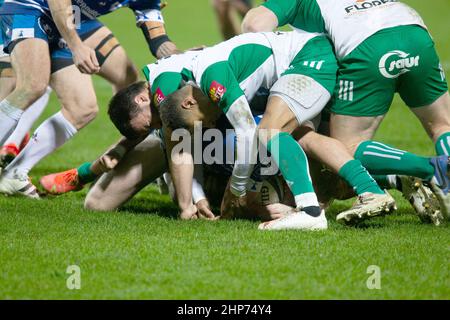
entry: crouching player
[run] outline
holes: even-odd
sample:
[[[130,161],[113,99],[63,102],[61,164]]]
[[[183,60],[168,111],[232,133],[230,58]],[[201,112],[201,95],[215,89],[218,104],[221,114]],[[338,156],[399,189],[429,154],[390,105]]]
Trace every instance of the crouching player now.
[[[259,87],[272,88],[272,94],[259,129],[279,129],[273,136],[263,136],[262,141],[267,147],[293,192],[298,210],[284,219],[262,226],[267,229],[293,228],[304,229],[325,229],[327,225],[324,213],[320,208],[309,176],[306,156],[290,134],[302,123],[315,117],[327,103],[334,85],[336,65],[329,42],[323,37],[312,34],[287,33],[242,35],[197,54],[188,53],[170,57],[147,67],[146,73],[151,85],[152,100],[157,104],[163,100],[160,110],[168,128],[175,129],[180,127],[191,128],[196,119],[211,124],[224,110],[237,133],[237,158],[230,186],[225,194],[222,213],[245,206],[246,186],[251,166],[241,144],[255,145],[253,140],[256,129],[247,101],[252,98]],[[327,165],[343,176],[366,201],[354,207],[361,215],[378,214],[394,207],[394,200],[379,188],[359,162],[352,159],[341,145],[332,139],[321,136],[327,146],[336,151],[336,157],[329,159]],[[125,114],[115,124],[123,134],[134,136],[144,133],[149,124],[150,97],[141,96],[123,104]],[[181,211],[194,214],[196,209],[192,207],[190,182],[191,172],[188,164],[182,170],[171,170],[183,174],[185,179],[178,179],[173,175]],[[278,79],[297,79],[292,92],[284,80],[274,85]],[[306,62],[319,56],[323,61],[319,67]],[[194,86],[182,86],[191,82]],[[175,91],[168,101],[167,96]],[[286,51],[286,45],[293,50]],[[175,162],[171,156],[172,168]]]
[[[442,213],[450,214],[449,166],[450,134],[450,98],[444,72],[435,49],[434,43],[424,23],[417,12],[399,1],[374,1],[334,0],[269,0],[259,7],[249,11],[243,23],[243,32],[252,32],[270,31],[287,24],[300,31],[318,32],[326,34],[332,39],[339,65],[338,77],[331,108],[331,136],[343,142],[351,153],[373,174],[397,174],[417,177],[431,185],[433,191],[439,200]],[[371,140],[389,108],[396,91],[418,118],[435,144],[436,151],[439,157],[430,158],[420,157],[405,151]],[[429,206],[423,213],[431,218],[437,225],[444,219],[436,214],[437,207]],[[409,195],[409,199],[430,198],[427,188],[420,185],[420,181],[415,195]],[[358,221],[360,217],[349,211],[337,217],[340,222]]]

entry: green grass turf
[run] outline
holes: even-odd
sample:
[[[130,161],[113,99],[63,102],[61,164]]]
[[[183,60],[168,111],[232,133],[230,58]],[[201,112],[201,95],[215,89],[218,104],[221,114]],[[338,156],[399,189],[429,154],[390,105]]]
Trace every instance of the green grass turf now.
[[[410,206],[396,193],[399,209],[394,215],[369,221],[362,229],[347,228],[336,224],[332,219],[338,211],[348,207],[352,202],[338,202],[329,210],[330,226],[329,231],[312,233],[294,232],[263,233],[256,230],[257,223],[242,221],[225,222],[179,221],[173,218],[177,210],[166,197],[159,195],[152,185],[142,192],[119,213],[93,213],[82,210],[84,192],[69,194],[56,199],[36,201],[0,197],[0,298],[78,299],[103,298],[188,299],[373,299],[450,298],[449,249],[449,225],[438,228],[421,224],[412,213]],[[43,161],[31,173],[36,181],[43,174],[69,168],[94,158],[119,136],[106,119],[106,107],[111,88],[105,81],[96,79],[95,83],[101,108],[100,116],[72,141]],[[203,44],[210,45],[221,39],[207,0],[195,1],[171,0],[168,8],[164,10],[168,31],[172,39],[183,49]],[[433,155],[433,147],[417,121],[397,98],[377,137],[382,141],[423,154]],[[450,39],[448,35],[450,4],[447,0],[420,1],[410,0],[411,4],[421,13],[433,33],[444,66],[448,73],[450,66]],[[134,30],[132,14],[124,10],[104,18],[139,67],[152,60],[139,30]],[[74,264],[81,267],[81,290],[67,290],[66,285],[66,267]],[[381,269],[381,290],[369,290],[366,286],[368,265],[378,265]],[[59,107],[54,96],[44,116],[52,115]]]

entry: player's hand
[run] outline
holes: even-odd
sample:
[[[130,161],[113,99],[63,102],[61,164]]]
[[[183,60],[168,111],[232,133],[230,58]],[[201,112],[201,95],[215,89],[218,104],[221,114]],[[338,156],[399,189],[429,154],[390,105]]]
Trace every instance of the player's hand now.
[[[95,166],[100,171],[103,173],[107,172],[115,168],[120,161],[122,159],[126,152],[125,148],[120,145],[117,146],[108,151],[97,160]]]
[[[73,56],[74,63],[80,71],[81,73],[88,74],[94,74],[100,72],[100,66],[97,59],[96,54],[94,50],[83,43],[71,49]]]
[[[221,219],[231,219],[237,216],[243,216],[247,207],[247,195],[241,197],[234,195],[231,191],[229,187],[227,187],[222,201],[221,208]]]
[[[215,220],[216,220],[216,218],[214,214],[211,210],[210,205],[207,199],[205,199],[198,201],[196,204],[196,206],[198,210],[197,215],[200,219]]]
[[[182,210],[179,215],[180,219],[185,220],[191,220],[198,219],[198,211],[197,207],[193,204],[188,207]]]

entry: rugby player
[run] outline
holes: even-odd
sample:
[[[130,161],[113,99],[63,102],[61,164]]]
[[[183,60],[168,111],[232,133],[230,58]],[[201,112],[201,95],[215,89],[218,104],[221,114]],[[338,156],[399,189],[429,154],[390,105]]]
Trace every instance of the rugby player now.
[[[0,149],[0,172],[7,163],[11,162],[14,157],[18,154],[20,150],[24,148],[30,137],[28,133],[34,123],[41,114],[48,102],[51,90],[49,87],[45,94],[32,105],[22,116],[16,129],[8,138],[4,144]],[[15,84],[16,83],[9,56],[3,52],[3,37],[0,31],[0,101],[1,101],[14,90]],[[4,0],[0,0],[0,8],[3,4]]]
[[[168,169],[165,146],[160,130],[154,130],[146,139],[128,152],[112,170],[100,176],[98,180],[92,185],[85,199],[85,209],[97,211],[110,211],[118,209],[149,183],[164,173],[173,200],[176,201],[175,195],[170,177],[167,173]],[[180,215],[180,219],[193,219],[200,218],[215,219],[211,206],[215,207],[220,206],[227,182],[232,173],[233,165],[226,162],[226,151],[223,151],[224,159],[219,159],[210,165],[196,166],[192,188],[193,203],[197,209],[197,215]],[[255,199],[248,204],[248,210],[238,217],[245,218],[257,218],[263,221],[268,221],[279,217],[291,208],[281,204],[263,206]],[[233,128],[223,116],[218,125],[225,143],[221,146],[234,153],[234,133],[227,130]],[[255,191],[260,193],[261,181],[261,176],[251,175],[255,180]],[[152,127],[159,127],[158,116],[152,119]],[[146,84],[135,84],[140,87]],[[205,148],[209,145],[204,143]]]
[[[331,136],[342,141],[351,152],[372,174],[399,174],[418,177],[429,183],[440,202],[441,210],[448,215],[450,211],[450,202],[448,168],[450,144],[450,100],[445,75],[436,52],[433,41],[418,13],[408,6],[396,0],[371,1],[355,0],[270,0],[260,6],[249,11],[243,22],[243,32],[271,31],[280,26],[289,24],[297,31],[319,32],[327,34],[333,43],[339,65],[337,83],[332,100],[330,129]],[[403,100],[422,123],[425,129],[434,142],[439,157],[431,158],[420,157],[405,151],[371,140],[380,123],[389,109],[395,92],[398,92]],[[349,222],[360,218],[350,212],[338,215],[338,221]]]
[[[51,76],[51,84],[62,104],[62,111],[45,121],[36,131],[34,138],[20,154],[6,169],[0,178],[0,192],[8,194],[20,194],[37,198],[36,188],[29,182],[27,176],[30,169],[40,160],[69,139],[95,117],[98,109],[95,94],[89,74],[98,73],[122,88],[137,80],[137,72],[133,65],[108,29],[103,27],[95,18],[125,6],[129,7],[135,11],[138,26],[143,30],[152,53],[158,57],[177,52],[176,46],[171,42],[165,32],[159,1],[107,1],[103,2],[74,0],[74,4],[81,8],[79,30],[65,23],[73,20],[71,1],[39,1],[39,6],[33,1],[6,1],[0,10],[0,23],[5,42],[5,51],[10,53],[17,79],[17,85],[14,91],[0,103],[0,143],[4,140],[14,128],[23,112],[42,92],[43,85],[47,85]],[[109,59],[110,54],[115,59]],[[124,68],[117,68],[118,64]]]
[[[224,110],[237,133],[237,158],[230,184],[224,198],[222,213],[226,214],[232,208],[245,207],[247,179],[252,167],[244,144],[255,146],[254,142],[256,127],[247,103],[259,87],[271,88],[273,94],[259,129],[280,129],[269,136],[263,136],[262,140],[267,146],[296,197],[296,205],[301,211],[291,214],[288,219],[264,227],[269,228],[288,228],[311,229],[327,227],[324,212],[320,210],[309,176],[306,157],[296,141],[288,133],[315,117],[327,103],[334,85],[335,72],[337,67],[328,40],[316,34],[282,33],[242,35],[197,53],[193,52],[173,56],[148,66],[144,70],[150,83],[151,99],[147,90],[125,92],[110,109],[111,118],[121,133],[131,138],[144,134],[151,125],[152,113],[149,108],[157,109],[162,100],[166,106],[173,106],[173,102],[181,100],[186,95],[190,105],[201,105],[202,110],[194,106],[193,118],[209,109],[208,124]],[[395,204],[392,198],[380,189],[359,162],[352,159],[344,148],[336,140],[321,136],[321,142],[336,151],[335,157],[328,159],[327,164],[346,179],[366,201],[351,210],[359,210],[362,215],[377,214],[393,208]],[[170,154],[170,134],[165,134],[172,173],[181,211],[195,213],[195,209],[192,205],[190,182],[192,172],[187,162],[181,170],[176,165],[178,154]],[[180,118],[175,116],[179,110],[162,106],[160,112],[164,112],[168,127],[175,130],[178,125],[170,120]],[[324,58],[319,68],[311,68],[303,63],[312,56]],[[297,80],[298,87],[306,91],[299,93],[288,90],[286,80]],[[165,98],[177,89],[181,89],[167,103]],[[307,108],[303,108],[295,99],[302,101]],[[192,83],[196,86],[183,86],[186,82]],[[280,125],[275,119],[287,122]],[[177,174],[184,175],[180,180],[176,178]],[[281,152],[274,152],[278,145]],[[294,51],[287,53],[286,47]]]

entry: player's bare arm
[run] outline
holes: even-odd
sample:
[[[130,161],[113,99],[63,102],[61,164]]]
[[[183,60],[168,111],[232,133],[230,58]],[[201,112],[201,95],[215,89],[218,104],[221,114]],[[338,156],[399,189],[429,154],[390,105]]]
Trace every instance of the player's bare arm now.
[[[143,23],[142,22],[141,27],[150,49],[153,55],[158,59],[169,56],[173,54],[180,53],[177,47],[169,38],[166,32],[165,26],[163,22],[159,21],[147,21]]]

